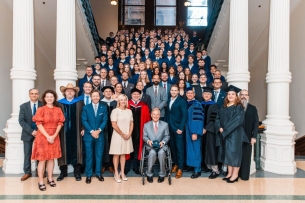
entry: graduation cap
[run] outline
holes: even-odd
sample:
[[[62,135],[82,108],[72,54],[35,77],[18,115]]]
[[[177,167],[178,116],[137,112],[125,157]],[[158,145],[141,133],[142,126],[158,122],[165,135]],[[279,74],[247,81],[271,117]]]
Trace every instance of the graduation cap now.
[[[231,85],[224,90],[227,92],[232,91],[236,92],[236,94],[240,92],[242,90],[239,88],[235,86]]]
[[[187,87],[186,90],[186,92],[190,91],[194,91],[193,88],[194,87]]]
[[[152,140],[152,146],[154,150],[158,151],[160,149],[160,145],[158,140],[154,140],[153,142]]]
[[[107,89],[109,89],[113,92],[111,93],[115,93],[114,88],[110,86],[104,86],[101,91],[103,92]]]
[[[137,93],[141,94],[141,91],[139,89],[135,88],[134,87],[131,91],[131,95],[132,94],[135,92],[139,92]]]
[[[203,87],[203,93],[206,92],[213,94],[213,89],[210,87]]]

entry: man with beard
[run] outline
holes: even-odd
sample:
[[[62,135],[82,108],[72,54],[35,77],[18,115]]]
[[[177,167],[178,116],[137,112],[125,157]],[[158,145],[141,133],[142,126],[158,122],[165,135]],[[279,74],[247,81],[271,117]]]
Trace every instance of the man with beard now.
[[[212,171],[211,176],[210,174],[209,179],[214,179],[218,177],[219,176],[218,163],[218,154],[219,138],[216,137],[216,133],[214,127],[215,120],[219,109],[218,105],[212,100],[213,90],[212,88],[208,87],[204,87],[203,90],[202,96],[204,101],[201,102],[204,112],[204,127],[203,134],[204,134],[202,146],[202,155],[203,159],[202,164],[203,171],[204,172]]]
[[[258,114],[256,107],[247,102],[249,102],[249,94],[247,90],[242,90],[239,95],[244,107],[245,111],[244,128],[247,136],[250,143],[245,143],[244,141],[242,148],[242,160],[239,173],[239,177],[243,180],[248,180],[249,178],[250,173],[251,157],[252,149],[252,145],[256,143],[256,135],[257,137],[259,123]]]
[[[101,76],[99,74],[95,74],[95,76],[94,74],[92,80],[93,86],[93,90],[97,90],[101,91]]]
[[[62,181],[67,175],[67,165],[71,164],[74,169],[74,174],[76,181],[81,181],[81,165],[83,161],[82,143],[82,134],[81,136],[82,126],[81,117],[82,107],[84,106],[84,102],[74,97],[76,96],[79,90],[79,87],[75,87],[70,83],[65,87],[61,85],[60,90],[63,94],[65,98],[58,101],[65,117],[64,125],[61,130],[59,136],[60,136],[60,140],[62,155],[62,157],[58,159],[58,164],[61,172],[56,181]]]
[[[116,108],[117,106],[117,101],[113,100],[111,98],[114,93],[114,88],[110,86],[104,86],[102,89],[102,90],[104,97],[101,101],[107,108],[108,115],[108,119],[106,127],[104,130],[105,138],[104,146],[103,161],[102,173],[104,173],[105,170],[108,169],[110,173],[114,173],[114,170],[112,160],[113,155],[109,155],[110,144],[112,136],[113,130],[111,121],[110,117],[112,110]]]
[[[131,110],[133,114],[133,118],[134,126],[135,126],[132,133],[132,139],[134,151],[130,155],[126,155],[126,160],[127,160],[125,168],[125,175],[130,171],[131,167],[131,162],[133,166],[133,170],[136,174],[140,174],[139,167],[139,163],[141,158],[141,154],[143,145],[143,130],[144,124],[150,120],[149,108],[148,107],[144,102],[140,101],[140,99],[141,91],[135,88],[134,87],[131,91],[131,97],[132,99],[128,101],[128,105]]]

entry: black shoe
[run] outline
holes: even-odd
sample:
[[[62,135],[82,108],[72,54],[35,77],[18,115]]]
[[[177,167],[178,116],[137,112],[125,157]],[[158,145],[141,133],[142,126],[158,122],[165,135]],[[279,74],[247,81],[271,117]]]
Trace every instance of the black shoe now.
[[[60,174],[58,178],[57,177],[57,181],[61,181],[65,178],[63,177],[67,177],[67,175]]]
[[[223,172],[223,176],[225,176],[226,177],[228,173],[229,172]]]
[[[222,180],[226,181],[230,179],[232,177],[225,178],[227,177],[223,178]]]
[[[218,177],[220,175],[215,172],[212,172],[210,176],[207,178],[212,179],[214,179]]]
[[[187,166],[183,168],[183,172],[188,172],[192,170],[192,167],[189,167]]]
[[[238,182],[239,177],[235,178],[237,179],[231,181],[229,178],[227,181],[227,183],[231,183]]]
[[[202,168],[201,172],[204,173],[211,172],[213,170],[206,168]]]
[[[95,177],[97,177],[99,181],[104,181],[104,179],[102,175],[98,176]]]
[[[135,174],[140,175],[141,175],[141,173],[138,168],[134,168],[133,170]],[[126,173],[125,174],[126,176]]]
[[[201,172],[194,172],[191,176],[192,179],[195,179],[201,176]]]
[[[80,173],[76,174],[75,177],[76,181],[81,181],[82,179],[82,178]]]
[[[153,177],[151,176],[147,176],[147,180],[149,183],[153,183]]]
[[[91,177],[87,177],[85,182],[88,184],[92,183],[91,182]]]
[[[160,177],[159,175],[158,179],[158,183],[162,183],[164,181],[164,177]]]
[[[127,175],[129,173],[130,169],[126,169],[125,167],[124,172],[124,174]]]

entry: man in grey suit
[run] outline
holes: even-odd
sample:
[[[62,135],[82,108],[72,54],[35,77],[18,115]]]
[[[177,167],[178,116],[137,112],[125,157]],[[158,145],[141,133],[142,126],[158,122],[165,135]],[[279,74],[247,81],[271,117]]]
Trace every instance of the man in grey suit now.
[[[168,98],[165,88],[164,88],[160,86],[159,87],[160,79],[159,75],[154,75],[152,79],[153,83],[153,86],[149,87],[146,91],[146,94],[150,96],[151,100],[151,105],[150,109],[159,108],[161,113],[161,117],[160,120],[164,120],[165,113],[165,109],[164,109],[167,103]]]
[[[161,75],[161,83],[159,85],[165,89],[166,91],[167,96],[169,97],[170,96],[169,92],[170,94],[171,85],[168,81],[168,74],[166,72],[162,72]]]
[[[24,147],[24,164],[23,168],[24,172],[25,173],[21,179],[21,181],[25,181],[26,180],[30,177],[32,176],[31,171],[31,162],[32,146],[37,132],[37,128],[36,123],[32,121],[32,117],[35,115],[37,108],[42,106],[42,102],[38,101],[39,95],[39,91],[36,89],[30,89],[29,92],[30,101],[27,102],[21,105],[20,104],[19,121],[20,126],[21,125],[22,129],[21,140],[23,141]]]
[[[129,77],[127,72],[122,72],[122,84],[125,96],[126,94],[129,100],[131,99],[131,89],[133,89],[135,87],[134,84],[133,84],[129,82],[128,83],[128,79]]]
[[[144,141],[146,150],[149,151],[148,159],[147,180],[148,182],[152,183],[153,181],[153,177],[152,168],[155,163],[157,156],[158,156],[160,167],[158,182],[159,183],[163,182],[166,174],[165,167],[167,144],[170,138],[168,125],[166,122],[159,120],[160,118],[160,112],[159,108],[154,108],[151,113],[152,121],[147,122],[144,126],[143,141]],[[156,144],[157,146],[154,145]]]

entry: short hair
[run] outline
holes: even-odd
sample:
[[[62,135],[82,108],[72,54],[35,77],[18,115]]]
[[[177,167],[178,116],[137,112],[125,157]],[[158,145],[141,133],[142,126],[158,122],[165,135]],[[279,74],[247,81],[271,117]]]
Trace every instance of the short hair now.
[[[92,90],[90,94],[91,98],[92,97],[93,93],[97,92],[99,95],[100,97],[100,91],[98,90]]]
[[[91,68],[93,71],[92,66],[86,66],[86,70],[87,68]]]
[[[88,81],[84,83],[83,86],[84,88],[85,84],[90,84],[93,89],[93,85],[92,82]]]
[[[31,88],[30,90],[29,88],[29,93],[33,90],[37,90],[39,94],[39,90],[35,88]]]
[[[191,55],[188,55],[187,59],[189,59],[191,57],[194,61],[195,58],[193,54],[189,54]]]
[[[171,90],[174,86],[175,87],[179,89],[178,85],[176,84],[172,84],[171,88],[170,88]]]
[[[94,74],[93,77],[97,77],[101,78],[101,75],[97,74]]]
[[[214,68],[217,69],[217,66],[213,64],[213,65],[210,66],[210,68],[212,67],[216,67]]]
[[[154,111],[158,111],[160,115],[161,113],[161,112],[159,108],[157,107],[153,108],[151,111],[151,115]]]
[[[220,78],[214,78],[213,82],[214,84],[215,80],[220,80],[221,84],[222,82]]]

